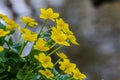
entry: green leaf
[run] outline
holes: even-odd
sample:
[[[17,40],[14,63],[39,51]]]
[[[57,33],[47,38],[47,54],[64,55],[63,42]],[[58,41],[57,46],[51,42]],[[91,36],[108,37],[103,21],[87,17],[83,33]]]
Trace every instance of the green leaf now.
[[[15,53],[19,53],[21,46],[21,44],[19,43],[13,43],[13,45],[11,47],[12,51],[17,52]]]
[[[40,39],[42,37],[43,39],[43,37],[47,39],[49,39],[51,35],[50,33],[46,32],[42,32],[39,36]]]
[[[6,56],[4,55],[6,55],[6,51],[5,50],[1,52],[0,53],[0,62],[6,62],[7,60]]]
[[[0,69],[0,73],[2,73],[6,70],[3,68],[2,68]]]
[[[11,36],[10,37],[8,41],[9,45],[12,46],[13,44],[13,40]]]
[[[37,76],[35,74],[31,74],[30,76],[29,74],[28,80],[37,80]]]
[[[21,61],[20,60],[20,56],[16,53],[12,52],[9,52],[8,54],[7,52],[7,56],[8,60],[12,62],[12,63],[17,62]]]
[[[3,79],[9,75],[1,75],[0,78],[0,80],[5,80]]]
[[[4,43],[4,38],[6,37],[0,37],[0,45],[3,46],[5,42]]]
[[[22,62],[26,62],[26,58],[22,57],[24,58],[21,57],[19,61]]]
[[[6,64],[2,62],[1,64],[0,62],[0,75],[4,73],[2,72],[5,72],[6,66]]]
[[[15,31],[16,30],[11,30],[9,34],[13,34]]]
[[[1,23],[0,24],[0,29],[6,30],[6,26]]]
[[[22,80],[23,79],[25,75],[24,75],[22,70],[19,70],[16,76],[18,80],[19,79]]]
[[[54,68],[52,68],[51,72],[55,75],[59,74],[58,73],[58,71]]]
[[[63,76],[62,74],[58,80],[69,80],[70,76],[71,75],[65,74]]]
[[[51,35],[50,33],[43,33],[42,36],[45,37],[49,38]]]
[[[30,54],[28,56],[30,59],[34,61],[35,60],[37,59],[34,59],[34,55],[37,55],[41,52],[38,50],[32,50]]]

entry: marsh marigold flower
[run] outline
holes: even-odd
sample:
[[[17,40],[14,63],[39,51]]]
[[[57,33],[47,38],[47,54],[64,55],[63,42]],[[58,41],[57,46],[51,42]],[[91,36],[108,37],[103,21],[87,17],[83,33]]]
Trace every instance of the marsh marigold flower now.
[[[71,74],[72,74],[72,73],[75,69],[76,68],[76,64],[70,62],[69,59],[64,59],[64,60],[59,62],[60,66],[58,67],[63,71],[65,72],[63,73]]]
[[[7,17],[4,17],[3,19],[7,25],[6,24],[6,29],[10,30],[14,30],[15,29],[19,26],[16,22],[12,20]]]
[[[23,39],[29,41],[29,42],[33,42],[37,40],[37,38],[38,34],[30,31],[31,30],[25,29],[24,28],[24,33],[22,35]]]
[[[80,45],[79,44],[76,40],[75,36],[74,36],[72,31],[69,29],[69,25],[68,24],[64,22],[62,18],[58,19],[56,19],[57,27],[57,29],[59,29],[63,31],[64,33],[68,35],[68,39],[71,40],[69,41],[76,45]]]
[[[67,46],[71,46],[70,45],[66,40],[67,40],[67,35],[65,34],[60,30],[54,27],[53,26],[51,33],[52,33],[51,38],[53,40],[57,43],[60,44]]]
[[[46,68],[52,68],[53,67],[53,63],[51,61],[51,57],[50,56],[46,56],[45,53],[41,53],[38,55],[33,56],[40,62],[41,62],[43,67]]]
[[[9,20],[7,24],[9,24],[5,27],[7,28],[5,29],[12,30],[16,29],[19,25],[14,22],[13,20]]]
[[[59,13],[54,13],[52,8],[49,8],[45,10],[44,8],[40,8],[40,13],[41,11],[40,18],[47,19],[49,19],[53,21],[54,21],[56,20],[54,19],[59,17]]]
[[[47,78],[50,79],[54,76],[52,72],[50,70],[46,69],[47,70],[41,70],[37,71],[39,72]]]
[[[66,53],[61,52],[57,52],[58,57],[62,58],[63,59],[67,59],[68,57],[64,54]]]
[[[73,35],[73,33],[70,29],[69,26],[66,26],[62,29],[65,34],[69,35]]]
[[[35,49],[42,51],[48,51],[50,48],[46,46],[44,45],[46,45],[46,41],[42,38],[39,38],[34,46]]]
[[[4,14],[0,14],[0,18],[6,17]]]
[[[0,52],[4,50],[4,49],[1,45],[0,48]]]
[[[5,31],[2,29],[0,29],[0,37],[6,36],[6,35],[10,33],[10,31]]]
[[[86,75],[80,72],[78,68],[76,68],[73,73],[73,77],[76,79],[78,79],[82,80],[86,78]]]
[[[76,45],[80,45],[79,44],[76,40],[76,37],[73,35],[68,35],[68,40],[69,38],[70,42]]]
[[[38,24],[39,23],[35,22],[36,21],[32,18],[24,16],[21,16],[21,22],[27,25],[28,26],[33,27],[31,28],[35,28]]]
[[[63,31],[67,36],[70,42],[76,45],[80,45],[79,44],[76,40],[76,38],[73,33],[69,28],[69,26],[64,26],[66,27],[62,28]]]
[[[68,24],[64,22],[62,18],[58,19],[56,19],[57,27],[58,29],[62,30],[70,25],[68,25]]]

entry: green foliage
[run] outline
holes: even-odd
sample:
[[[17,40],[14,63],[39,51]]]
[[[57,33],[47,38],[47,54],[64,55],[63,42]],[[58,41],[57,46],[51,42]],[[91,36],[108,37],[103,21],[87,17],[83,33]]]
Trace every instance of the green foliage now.
[[[11,50],[15,52],[16,53],[18,53],[20,51],[21,45],[20,43],[13,43],[14,44],[10,46]],[[13,42],[9,42],[11,43]]]
[[[0,21],[0,29],[6,30],[5,24],[4,26]]]

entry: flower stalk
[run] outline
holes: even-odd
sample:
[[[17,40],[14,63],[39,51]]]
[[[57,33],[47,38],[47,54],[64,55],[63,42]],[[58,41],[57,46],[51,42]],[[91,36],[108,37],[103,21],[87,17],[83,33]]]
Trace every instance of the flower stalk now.
[[[18,54],[21,55],[22,53],[24,48],[28,42],[27,40],[25,43],[25,40],[22,44],[22,45]]]
[[[64,47],[64,45],[60,45],[60,46],[48,54],[49,56],[56,52],[63,47]]]
[[[19,43],[21,38],[22,33],[21,32],[18,38],[17,43]],[[27,28],[28,25],[26,24],[24,28],[24,29]]]
[[[39,38],[41,33],[43,30],[47,22],[47,18],[43,23],[43,25],[41,27],[40,31],[39,31],[37,39]]]

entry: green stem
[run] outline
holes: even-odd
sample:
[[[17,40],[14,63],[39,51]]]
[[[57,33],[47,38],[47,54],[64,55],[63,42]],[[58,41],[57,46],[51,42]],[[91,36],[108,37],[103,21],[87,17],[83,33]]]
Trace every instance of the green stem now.
[[[26,69],[26,74],[24,78],[22,79],[25,80],[28,78],[28,77],[31,72],[32,74],[32,70],[28,70],[32,67],[31,66]]]
[[[8,42],[5,40],[4,40],[7,45],[10,51],[10,46]]]
[[[27,65],[27,61],[22,68],[22,69],[26,69],[25,68]]]
[[[35,71],[35,70],[40,68],[41,66],[42,65],[38,66],[31,71]]]
[[[26,24],[24,28],[24,29],[28,27],[28,24]]]
[[[46,24],[47,20],[48,19],[46,19],[41,27],[40,31],[39,31],[37,39],[38,39],[42,31]]]
[[[45,46],[49,45],[49,43],[53,42],[52,41],[52,39],[49,39],[45,45]],[[50,47],[50,49],[54,47],[54,45],[55,47],[57,43],[55,43],[51,46]]]
[[[52,47],[56,46],[57,43],[55,43],[49,48],[54,48]]]
[[[48,54],[49,56],[53,54],[55,52],[62,48],[64,45],[62,45],[60,46]]]
[[[54,80],[56,80],[64,73],[62,72],[59,74],[58,75]]]
[[[30,73],[32,73],[37,69],[41,67],[42,66],[37,66],[37,67],[33,69],[33,66],[29,72],[28,70],[28,72],[24,78],[23,80],[26,80],[28,77]]]
[[[21,32],[18,38],[17,43],[19,43],[20,42],[21,34],[22,36]]]
[[[72,75],[69,79],[68,77],[68,80],[73,80],[74,79]]]
[[[44,34],[50,31],[51,29],[52,28],[48,29],[42,33]]]
[[[34,46],[40,35],[42,31],[46,24],[47,20],[48,19],[46,19],[41,27],[41,28],[38,34],[37,39],[33,44],[31,49],[30,52],[31,54],[31,50],[32,51]]]
[[[23,50],[25,46],[28,42],[29,41],[25,42],[25,40],[22,44],[19,54],[20,55],[21,55]]]
[[[61,61],[61,58],[60,58],[55,62],[54,67],[58,64],[59,61]]]
[[[53,39],[49,39],[45,45],[45,46],[49,45],[49,44],[52,40]]]
[[[26,80],[27,79],[29,74],[27,74],[24,78],[23,80]]]

